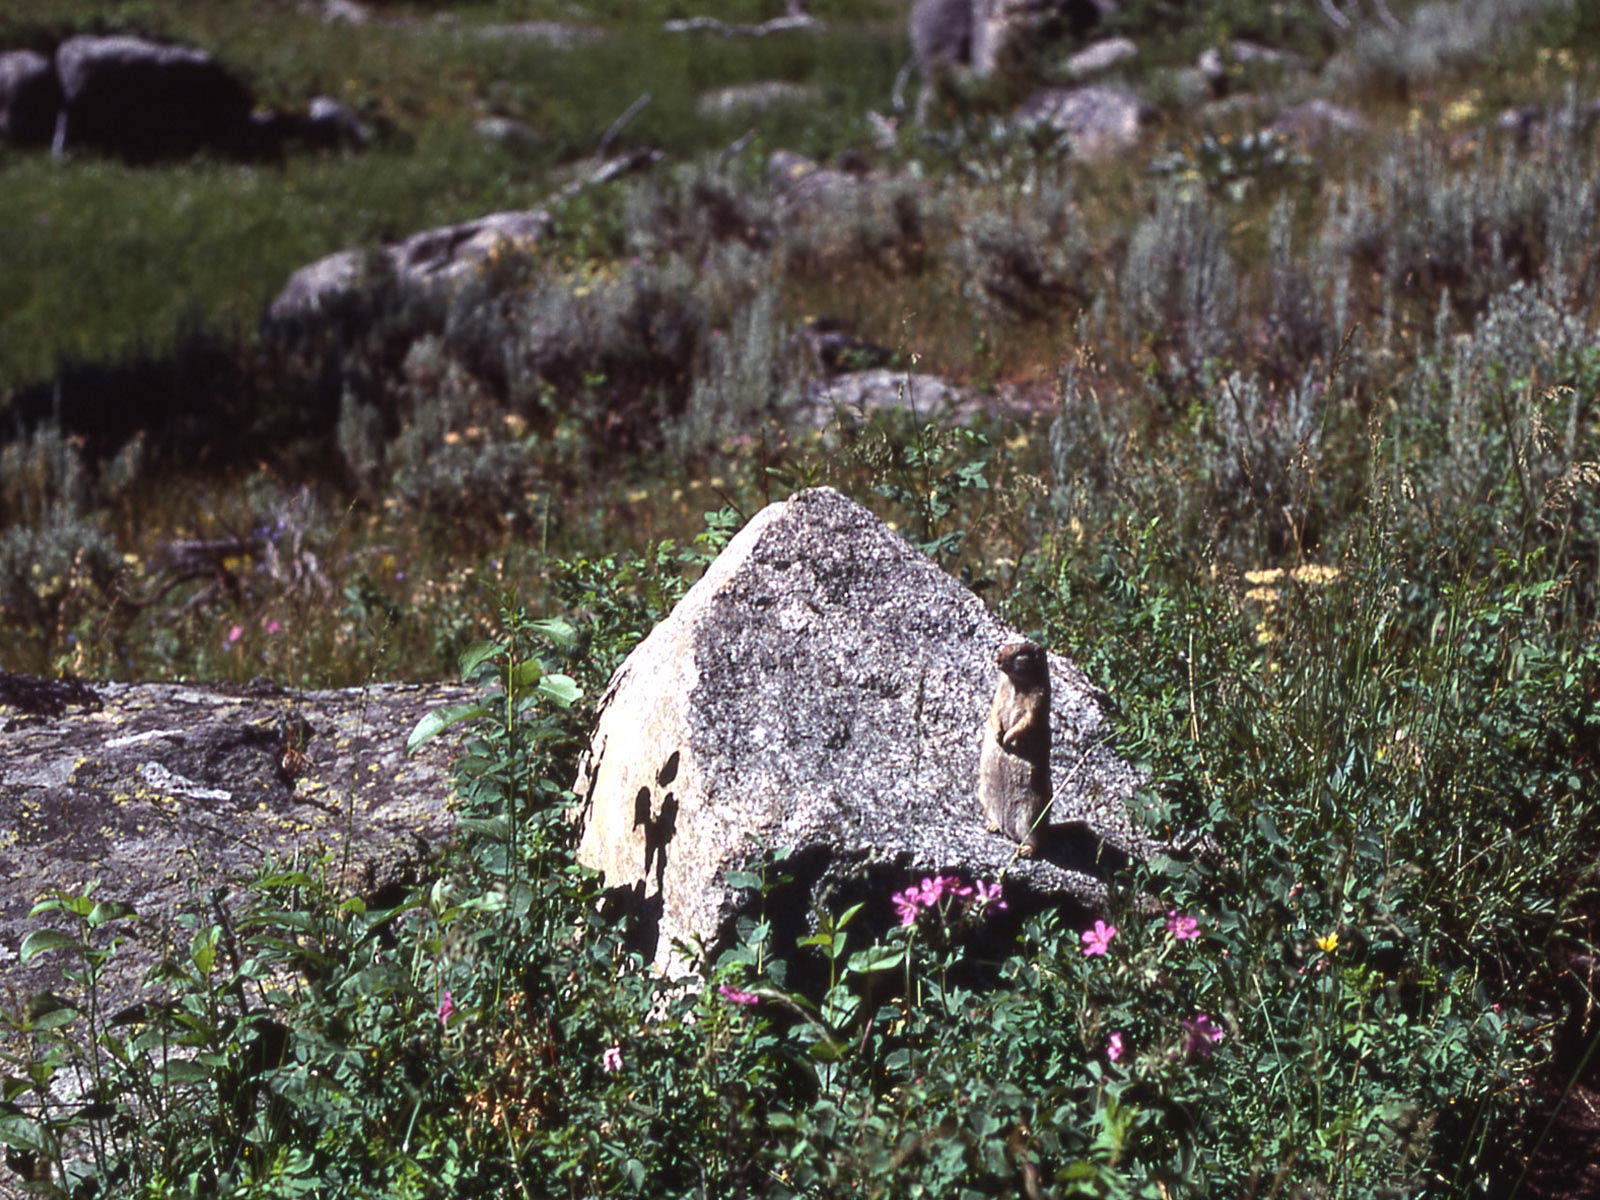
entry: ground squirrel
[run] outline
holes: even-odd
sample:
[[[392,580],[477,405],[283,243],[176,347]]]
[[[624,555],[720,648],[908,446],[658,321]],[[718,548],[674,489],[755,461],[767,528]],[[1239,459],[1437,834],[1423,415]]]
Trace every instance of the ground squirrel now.
[[[1043,649],[1032,641],[1018,640],[1003,644],[996,655],[1001,674],[986,725],[979,767],[978,796],[990,831],[1002,832],[1025,846],[1024,854],[1036,848],[1052,798],[1049,761],[1051,738],[1049,723],[1050,689],[1048,660]]]

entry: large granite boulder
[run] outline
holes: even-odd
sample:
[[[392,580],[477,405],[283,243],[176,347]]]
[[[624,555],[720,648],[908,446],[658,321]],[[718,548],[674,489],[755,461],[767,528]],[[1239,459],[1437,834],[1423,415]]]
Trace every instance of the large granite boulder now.
[[[136,994],[143,971],[161,955],[182,908],[232,894],[270,858],[304,861],[321,847],[335,851],[336,885],[377,901],[403,884],[454,832],[448,759],[460,738],[447,738],[407,758],[405,740],[422,715],[440,706],[476,699],[471,689],[447,686],[395,685],[322,692],[146,684],[66,684],[0,673],[0,1005],[12,1009],[46,987],[64,991],[61,952],[47,952],[19,966],[20,942],[39,922],[28,918],[30,907],[53,887],[78,892],[95,883],[95,897],[131,904],[139,915],[102,986],[107,1006],[127,1003]]]
[[[787,848],[794,892],[766,906],[794,931],[823,897],[869,899],[867,921],[889,917],[891,891],[917,875],[955,871],[990,880],[1002,876],[1015,909],[1046,902],[1091,907],[1103,902],[1105,871],[1150,851],[1126,807],[1140,776],[1111,750],[1101,696],[1077,666],[1051,654],[1054,810],[1038,855],[1018,859],[1015,844],[985,829],[976,794],[979,751],[997,681],[996,649],[1014,635],[974,596],[867,510],[834,490],[819,487],[768,507],[749,522],[668,617],[628,657],[610,683],[575,788],[583,826],[579,861],[602,872],[615,900],[635,905],[644,918],[644,951],[666,970],[683,965],[672,943],[699,938],[711,945],[728,936],[745,900],[728,878],[760,861],[767,848]]]
[[[70,37],[56,49],[55,65],[63,96],[63,111],[54,142],[58,151],[86,148],[137,162],[183,157],[202,152],[241,156],[258,151],[251,116],[253,101],[249,88],[206,52],[188,47],[159,44],[136,37],[119,35]]]
[[[469,222],[428,230],[372,251],[348,250],[329,255],[295,271],[269,307],[268,314],[273,321],[291,321],[313,318],[359,289],[368,277],[387,274],[401,289],[417,289],[458,283],[484,269],[502,254],[531,249],[550,233],[552,218],[542,210],[496,212]]]
[[[27,50],[0,53],[0,139],[19,146],[45,146],[51,143],[61,103],[61,89],[50,60],[43,55]]]

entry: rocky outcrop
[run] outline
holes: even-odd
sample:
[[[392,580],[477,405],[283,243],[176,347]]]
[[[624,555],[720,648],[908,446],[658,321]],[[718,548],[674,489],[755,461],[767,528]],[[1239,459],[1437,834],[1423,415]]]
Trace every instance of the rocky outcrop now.
[[[887,410],[902,410],[913,414],[920,420],[940,421],[957,418],[967,399],[965,393],[939,376],[880,368],[841,372],[809,390],[792,415],[799,425],[821,428],[840,420],[853,424],[863,424],[875,413]]]
[[[476,698],[466,687],[396,685],[344,691],[296,692],[267,685],[245,689],[153,684],[65,684],[0,674],[0,958],[0,1005],[12,1006],[44,988],[61,988],[62,953],[49,952],[21,966],[15,960],[35,901],[54,887],[77,893],[94,884],[96,897],[131,904],[139,914],[105,984],[112,1004],[131,995],[146,967],[159,956],[182,908],[228,897],[269,859],[303,862],[323,848],[337,852],[332,867],[340,887],[376,900],[400,885],[453,833],[448,756],[459,742],[450,738],[408,759],[404,744],[419,718],[435,708]]]
[[[1136,95],[1123,89],[1103,86],[1084,86],[1072,88],[1044,88],[1037,91],[1018,109],[1017,119],[1024,124],[1045,124],[1066,135],[1074,157],[1088,162],[1110,158],[1136,147],[1146,127],[1155,119],[1155,110]]]
[[[1311,99],[1281,112],[1273,121],[1270,128],[1278,134],[1296,139],[1306,148],[1314,148],[1329,140],[1359,135],[1369,130],[1369,122],[1359,113],[1321,99]]]
[[[914,61],[924,77],[944,66],[965,66],[970,64],[973,26],[973,0],[915,0],[909,15],[909,32]]]
[[[602,699],[599,720],[575,785],[583,827],[579,861],[602,872],[614,898],[635,905],[645,918],[647,955],[666,968],[675,965],[674,941],[726,937],[743,903],[728,875],[761,860],[766,848],[788,847],[795,892],[766,904],[796,931],[821,897],[869,899],[867,921],[888,917],[890,891],[921,872],[956,871],[991,879],[1003,874],[1015,902],[1098,904],[1107,868],[1149,851],[1125,807],[1140,777],[1111,751],[1100,694],[1069,659],[1051,654],[1054,812],[1037,856],[1018,859],[1013,842],[985,830],[975,790],[981,740],[996,679],[995,648],[1014,635],[977,598],[865,509],[831,489],[821,487],[768,507],[749,522],[674,610],[622,664]]]
[[[1235,38],[1224,45],[1211,47],[1201,53],[1195,67],[1205,79],[1215,95],[1226,95],[1240,79],[1256,79],[1268,72],[1305,68],[1305,60],[1295,53]]]
[[[822,101],[822,91],[815,86],[783,81],[763,81],[715,89],[701,94],[695,101],[696,114],[708,118],[722,118],[754,115],[770,109],[787,106],[816,106]]]
[[[1078,81],[1102,74],[1138,56],[1138,46],[1131,40],[1123,36],[1097,41],[1069,56],[1061,66],[1069,79]]]
[[[19,146],[45,146],[51,143],[61,105],[61,90],[50,60],[41,54],[25,50],[0,53],[0,139]]]
[[[344,104],[326,95],[313,98],[304,112],[256,111],[250,89],[202,49],[156,43],[129,36],[83,36],[66,39],[55,51],[54,59],[29,51],[0,52],[0,139],[22,147],[52,145],[58,154],[81,150],[111,155],[132,163],[151,163],[203,153],[242,159],[271,158],[290,148],[330,150],[362,148],[373,140],[374,131]]]
[[[366,279],[388,277],[402,288],[416,289],[457,283],[489,265],[499,255],[532,249],[549,233],[553,222],[547,213],[538,210],[494,213],[466,223],[428,230],[370,252],[351,250],[337,252],[297,270],[269,306],[268,315],[273,321],[292,321],[313,318],[358,290]]]
[[[257,152],[251,114],[253,101],[249,88],[206,52],[189,47],[165,45],[130,36],[80,36],[67,39],[56,50],[55,65],[64,103],[54,141],[57,151],[88,149],[141,163],[205,152],[244,156]]]
[[[909,30],[914,60],[924,77],[943,67],[969,68],[978,77],[1012,74],[1028,68],[1043,45],[1063,36],[1082,39],[1118,8],[1116,0],[916,0],[910,11]]]

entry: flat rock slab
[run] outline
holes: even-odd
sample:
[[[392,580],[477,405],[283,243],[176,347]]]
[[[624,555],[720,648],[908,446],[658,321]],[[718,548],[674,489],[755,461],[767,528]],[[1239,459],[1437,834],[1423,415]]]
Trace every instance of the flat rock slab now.
[[[95,883],[95,896],[130,903],[139,914],[107,987],[116,997],[132,994],[145,967],[157,958],[178,912],[253,877],[266,859],[305,861],[325,848],[334,851],[340,887],[371,898],[402,884],[454,831],[449,759],[459,739],[441,738],[411,758],[404,742],[419,718],[436,707],[475,699],[472,689],[437,685],[392,685],[319,692],[159,684],[59,684],[0,674],[0,1004],[11,1006],[43,988],[59,988],[65,952],[49,951],[23,967],[16,960],[34,902],[56,887],[77,893]]]

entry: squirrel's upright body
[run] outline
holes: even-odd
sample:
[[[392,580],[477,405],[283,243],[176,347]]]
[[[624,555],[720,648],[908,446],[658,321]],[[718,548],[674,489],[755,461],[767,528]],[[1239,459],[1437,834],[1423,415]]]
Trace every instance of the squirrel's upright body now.
[[[1049,764],[1051,739],[1049,719],[1050,689],[1048,660],[1043,648],[1030,641],[1011,641],[1002,646],[996,655],[1001,674],[985,728],[979,767],[978,796],[988,827],[1021,843],[1030,851],[1037,846],[1053,796]]]

